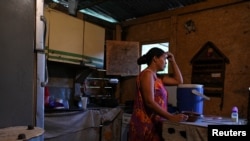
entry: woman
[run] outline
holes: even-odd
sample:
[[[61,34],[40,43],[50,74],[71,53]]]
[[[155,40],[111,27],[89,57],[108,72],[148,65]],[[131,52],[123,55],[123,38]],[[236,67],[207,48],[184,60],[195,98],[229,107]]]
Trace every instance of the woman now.
[[[177,85],[183,83],[183,79],[180,71],[176,63],[173,55],[169,52],[165,52],[161,49],[157,48],[152,48],[144,55],[137,59],[137,64],[139,65],[147,63],[147,68],[142,71],[137,77],[136,83],[137,85],[137,94],[135,98],[134,105],[133,113],[131,117],[130,123],[129,136],[129,141],[163,141],[162,134],[161,136],[162,130],[162,124],[163,118],[174,122],[178,122],[187,120],[187,116],[183,114],[172,114],[168,112],[167,107],[167,92],[165,89],[164,85]],[[174,75],[172,77],[164,76],[160,78],[155,74],[159,71],[164,70],[166,63],[167,58],[172,66]]]

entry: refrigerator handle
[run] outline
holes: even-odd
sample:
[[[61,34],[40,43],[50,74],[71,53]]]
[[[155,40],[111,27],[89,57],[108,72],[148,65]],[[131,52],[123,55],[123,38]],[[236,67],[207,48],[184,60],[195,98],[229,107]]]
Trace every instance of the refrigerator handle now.
[[[45,81],[43,82],[41,82],[41,86],[44,87],[47,85],[48,81],[48,74],[47,61],[46,56],[45,59]]]
[[[45,49],[45,40],[46,42],[45,38],[46,40],[47,28],[47,24],[45,16],[40,16],[40,20],[43,21],[44,25],[44,29],[43,38],[44,42],[43,40],[43,49],[39,51],[42,52],[45,54],[45,81],[43,82],[41,82],[41,86],[44,87],[47,85],[49,77],[48,76],[48,72],[47,61],[47,57]]]

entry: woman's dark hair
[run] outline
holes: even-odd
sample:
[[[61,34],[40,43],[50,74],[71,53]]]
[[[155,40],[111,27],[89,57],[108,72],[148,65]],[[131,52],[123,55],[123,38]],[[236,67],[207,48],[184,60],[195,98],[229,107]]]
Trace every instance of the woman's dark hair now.
[[[152,48],[145,54],[137,59],[137,63],[138,65],[145,64],[149,65],[152,61],[154,56],[159,57],[165,53],[162,49],[155,47],[153,48]]]

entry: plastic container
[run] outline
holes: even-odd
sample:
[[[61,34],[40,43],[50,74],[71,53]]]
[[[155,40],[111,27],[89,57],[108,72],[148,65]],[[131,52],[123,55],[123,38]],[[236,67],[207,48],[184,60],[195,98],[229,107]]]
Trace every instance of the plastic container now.
[[[181,84],[177,86],[177,107],[180,112],[183,111],[191,111],[196,112],[200,114],[203,114],[203,103],[204,99],[200,96],[196,95],[192,93],[192,89],[193,91],[194,89],[200,93],[203,94],[203,85],[199,84]]]
[[[238,109],[235,105],[232,109],[231,117],[232,121],[238,123]]]

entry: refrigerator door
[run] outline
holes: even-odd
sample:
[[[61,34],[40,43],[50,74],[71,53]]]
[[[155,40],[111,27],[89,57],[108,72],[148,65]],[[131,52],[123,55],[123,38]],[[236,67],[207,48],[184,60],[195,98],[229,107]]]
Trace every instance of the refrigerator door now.
[[[0,16],[2,19],[0,23],[1,32],[0,33],[0,67],[1,65],[0,74],[0,114],[1,112],[0,121],[0,128],[12,126],[21,126],[34,125],[39,124],[39,126],[42,126],[43,111],[40,111],[42,107],[40,107],[43,93],[43,87],[38,86],[40,82],[44,81],[44,73],[36,70],[43,70],[43,64],[36,65],[36,61],[40,60],[36,55],[35,47],[44,44],[42,43],[36,43],[36,36],[41,33],[36,33],[36,4],[41,4],[43,0],[4,0],[4,3],[0,5],[1,13],[0,11]],[[41,59],[42,61],[44,57],[44,54],[38,56],[42,56]]]
[[[44,5],[43,0],[36,0],[36,43],[35,48],[37,53],[36,68],[37,83],[36,84],[36,106],[37,104],[36,111],[36,126],[43,128],[44,128],[44,87],[46,86],[48,79],[48,74],[46,74],[47,67],[46,62],[45,48],[46,28],[46,20],[44,16]]]

